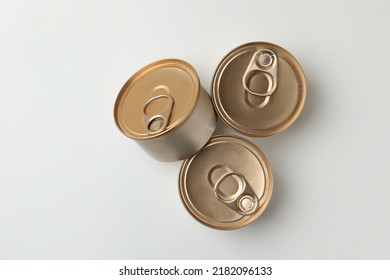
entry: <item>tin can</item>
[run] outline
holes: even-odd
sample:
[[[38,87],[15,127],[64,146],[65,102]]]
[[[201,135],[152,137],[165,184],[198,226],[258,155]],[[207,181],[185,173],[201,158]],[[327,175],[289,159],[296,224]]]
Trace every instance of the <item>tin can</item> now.
[[[235,48],[223,58],[216,70],[213,78],[211,92],[214,106],[217,113],[226,124],[237,131],[246,135],[254,137],[270,136],[287,128],[295,121],[301,112],[305,101],[306,93],[306,84],[303,71],[298,62],[288,51],[274,44],[263,42],[253,42]]]
[[[210,138],[216,126],[216,116],[209,95],[202,87],[198,76],[194,68],[186,62],[178,59],[166,59],[149,64],[140,70],[127,81],[120,91],[115,104],[114,113],[115,122],[122,133],[128,137],[133,139],[152,157],[161,161],[173,161],[187,158],[201,149]]]
[[[249,224],[258,218],[266,208],[271,198],[273,186],[273,180],[271,168],[266,158],[257,146],[245,139],[234,136],[215,136],[197,153],[183,162],[179,176],[179,190],[182,201],[185,207],[192,216],[201,223],[211,228],[223,230],[236,229]]]

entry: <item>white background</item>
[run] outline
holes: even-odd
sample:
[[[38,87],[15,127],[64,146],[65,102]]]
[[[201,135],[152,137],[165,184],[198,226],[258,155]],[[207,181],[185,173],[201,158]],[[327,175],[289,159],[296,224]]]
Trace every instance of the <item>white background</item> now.
[[[168,258],[223,259],[390,259],[390,147],[389,121],[390,117],[389,67],[390,63],[389,5],[384,1],[77,1],[0,1],[0,258],[5,259],[163,259]],[[177,183],[180,162],[162,163],[149,158],[133,141],[123,136],[114,125],[113,107],[116,96],[125,81],[138,69],[155,60],[173,57],[184,59],[196,67],[204,88],[209,88],[213,73],[221,58],[234,47],[250,41],[269,41],[284,47],[296,57],[305,71],[307,82],[307,101],[299,119],[284,132],[268,138],[252,139],[268,157],[274,172],[274,193],[268,208],[258,220],[243,229],[226,232],[209,229],[196,222],[186,211],[179,198]],[[217,133],[234,133],[219,123]]]

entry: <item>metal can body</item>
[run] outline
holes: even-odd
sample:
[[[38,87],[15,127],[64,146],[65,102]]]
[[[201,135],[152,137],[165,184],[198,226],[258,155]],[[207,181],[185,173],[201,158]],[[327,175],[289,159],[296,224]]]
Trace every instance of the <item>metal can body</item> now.
[[[257,146],[245,139],[235,136],[214,136],[202,149],[190,158],[183,161],[179,176],[179,191],[183,204],[190,214],[199,222],[214,229],[227,230],[240,228],[249,224],[257,219],[267,207],[271,198],[273,186],[273,178],[270,164],[265,156]]]
[[[161,161],[174,161],[188,158],[202,148],[210,138],[216,126],[216,116],[209,95],[202,87],[195,69],[189,64],[181,60],[173,59],[168,59],[155,62],[144,67],[130,78],[122,88],[116,101],[114,115],[116,123],[121,132],[134,140],[152,157]]]
[[[182,124],[171,131],[156,138],[136,141],[151,157],[152,157],[160,161],[172,161],[181,160],[190,157],[202,148],[207,141],[211,138],[216,126],[216,116],[208,94],[202,87],[198,101],[192,113]]]
[[[226,124],[240,133],[253,137],[263,137],[273,135],[280,132],[290,126],[299,116],[303,108],[306,96],[306,83],[303,71],[295,57],[282,47],[266,42],[252,42],[238,47],[229,52],[222,60],[218,66],[213,78],[211,92],[215,109],[217,113]]]

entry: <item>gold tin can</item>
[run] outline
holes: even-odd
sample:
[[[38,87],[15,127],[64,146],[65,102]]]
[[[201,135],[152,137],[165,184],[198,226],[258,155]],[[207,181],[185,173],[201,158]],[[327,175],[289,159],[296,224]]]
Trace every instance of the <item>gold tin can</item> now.
[[[122,88],[115,103],[114,116],[116,124],[123,134],[133,139],[152,157],[161,161],[172,161],[184,159],[194,154],[206,144],[216,127],[216,116],[209,95],[201,86],[199,78],[194,68],[186,62],[178,59],[166,59],[149,64],[140,70],[129,79]]]
[[[273,187],[273,180],[271,168],[266,158],[257,146],[245,139],[234,136],[215,136],[197,153],[183,162],[179,176],[179,191],[183,204],[192,216],[201,223],[214,229],[227,230],[240,228],[252,222],[262,214],[270,200]]]
[[[218,114],[225,123],[237,131],[246,135],[254,137],[270,136],[283,130],[293,123],[300,113],[303,107],[306,95],[306,84],[303,71],[296,59],[286,50],[274,44],[263,42],[253,42],[237,47],[224,57],[216,69],[213,79],[211,89],[213,104]]]

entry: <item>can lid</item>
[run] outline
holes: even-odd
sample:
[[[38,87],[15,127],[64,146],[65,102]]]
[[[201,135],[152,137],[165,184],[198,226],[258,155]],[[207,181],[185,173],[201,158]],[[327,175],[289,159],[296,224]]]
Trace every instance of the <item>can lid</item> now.
[[[200,82],[197,74],[195,70],[191,65],[184,61],[176,59],[165,59],[149,64],[140,70],[127,81],[120,91],[115,104],[114,117],[118,128],[128,137],[139,140],[155,138],[169,131],[178,126],[187,118],[194,108],[199,96],[200,88]]]
[[[234,129],[246,135],[256,137],[273,135],[287,128],[299,116],[304,104],[306,93],[306,84],[304,74],[298,62],[288,51],[274,44],[263,42],[254,42],[237,47],[224,57],[218,66],[213,78],[211,91],[214,106],[218,114],[225,123]]]
[[[198,153],[184,161],[181,168],[179,178],[179,188],[182,201],[191,215],[201,223],[212,228],[225,230],[243,227],[258,218],[267,206],[271,197],[273,185],[271,168],[266,158],[257,146],[245,139],[234,136],[214,136]]]

